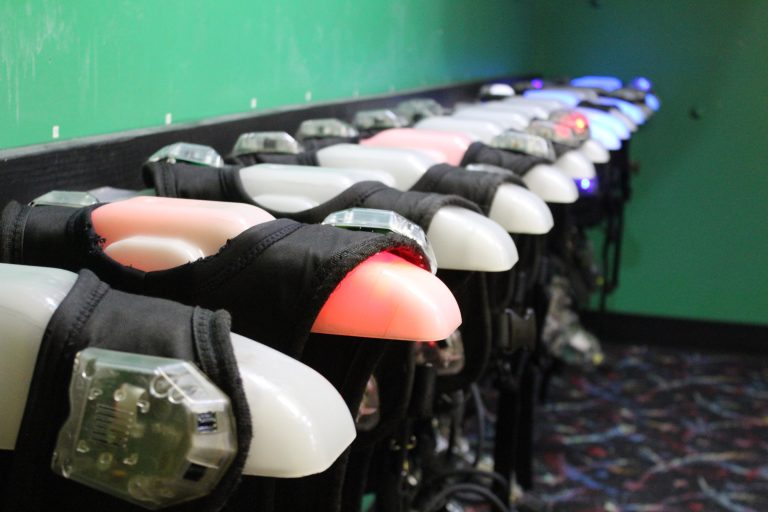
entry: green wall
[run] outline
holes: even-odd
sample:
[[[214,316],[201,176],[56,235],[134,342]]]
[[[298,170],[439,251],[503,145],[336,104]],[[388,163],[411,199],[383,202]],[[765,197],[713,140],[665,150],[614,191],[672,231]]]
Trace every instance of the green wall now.
[[[54,126],[58,126],[60,139],[163,125],[169,112],[174,123],[252,111],[254,100],[257,109],[389,92],[524,71],[529,66],[525,44],[529,39],[528,16],[521,3],[504,0],[463,1],[459,0],[290,0],[162,0],[0,0],[0,148],[52,141]]]
[[[549,75],[595,73],[615,74],[626,79],[640,73],[653,79],[663,103],[662,112],[633,141],[632,156],[641,163],[640,174],[635,177],[635,196],[629,206],[622,283],[608,305],[613,311],[768,324],[768,63],[768,2],[761,0],[668,0],[660,3],[643,0],[599,0],[597,10],[587,1],[547,0],[535,2],[534,67]],[[691,118],[691,109],[699,113],[699,119]]]
[[[201,0],[0,0],[0,148],[50,142],[54,125],[63,139],[164,125],[168,112],[175,123],[253,111],[258,109],[389,92],[532,70],[550,74],[609,73],[627,78],[640,73],[655,79],[664,109],[633,141],[633,156],[643,164],[629,209],[622,283],[609,305],[615,311],[768,324],[768,145],[763,141],[768,117],[768,2],[761,0],[597,0],[489,0],[295,1]]]

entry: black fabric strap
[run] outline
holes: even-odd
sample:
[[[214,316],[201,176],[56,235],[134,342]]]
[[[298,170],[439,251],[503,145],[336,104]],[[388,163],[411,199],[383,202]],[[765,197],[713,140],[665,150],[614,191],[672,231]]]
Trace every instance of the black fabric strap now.
[[[256,205],[278,218],[287,218],[306,223],[320,223],[331,213],[353,207],[375,208],[394,211],[419,225],[426,231],[429,227],[433,217],[438,210],[446,206],[457,206],[479,212],[479,207],[470,201],[456,195],[451,195],[409,191],[403,192],[378,182],[370,181],[356,183],[344,192],[315,207],[297,212],[288,212],[271,209],[253,200],[243,187],[239,168],[232,166],[221,168],[202,167],[183,163],[152,162],[144,166],[144,178],[147,186],[154,187],[160,196],[237,202]]]
[[[317,151],[313,150],[295,154],[273,153],[254,153],[231,156],[226,159],[227,163],[247,166],[262,163],[287,164],[292,165],[315,166],[319,165],[317,158]]]
[[[146,162],[142,169],[143,181],[147,187],[154,188],[158,196],[165,197],[219,201],[232,201],[236,198],[248,197],[240,181],[237,177],[242,166],[238,165],[226,165],[220,168],[203,166],[181,162],[171,163],[166,161]]]
[[[320,149],[338,144],[356,144],[360,142],[360,137],[320,137],[316,138],[304,138],[301,142],[306,151],[316,151]]]
[[[438,376],[436,384],[437,391],[441,393],[447,393],[462,389],[466,389],[484,373],[488,364],[492,349],[492,331],[489,301],[486,281],[487,277],[485,273],[440,269],[437,275],[447,285],[458,302],[462,317],[462,324],[459,328],[464,346],[465,352],[464,368],[458,374]]]
[[[50,468],[51,458],[59,429],[68,415],[68,389],[75,353],[89,346],[149,355],[194,361],[230,399],[236,419],[238,450],[236,458],[214,491],[205,498],[166,509],[172,511],[220,510],[237,487],[250,445],[252,431],[249,407],[244,394],[229,335],[229,315],[222,311],[215,313],[207,310],[185,306],[166,300],[132,295],[113,290],[89,271],[84,270],[49,322],[40,349],[16,446],[15,462],[8,487],[3,496],[8,511],[45,511],[54,506],[61,511],[104,510],[132,512],[144,509],[52,474]]]
[[[370,465],[373,452],[380,446],[389,444],[390,439],[401,427],[405,420],[412,398],[415,370],[414,344],[395,341],[387,342],[388,349],[374,373],[379,386],[380,406],[381,419],[374,429],[366,432],[358,431],[358,436],[350,451],[348,467],[343,483],[341,499],[341,511],[352,512],[360,510],[363,495],[368,485],[369,472],[375,471]]]
[[[23,259],[23,247],[24,229],[26,225],[28,210],[22,211],[22,205],[11,201],[4,209],[0,219],[0,261],[19,261]]]
[[[519,176],[523,176],[534,167],[541,164],[552,163],[547,159],[526,154],[492,147],[480,142],[475,142],[469,147],[464,156],[460,165],[465,166],[474,163],[479,163],[493,165],[507,169]]]
[[[549,141],[551,142],[557,158],[561,157],[563,155],[568,152],[572,151],[576,148],[554,141]]]
[[[580,107],[590,108],[593,109],[608,113],[615,107],[609,105],[605,105],[588,101],[582,101],[577,105]]]
[[[507,183],[518,185],[522,184],[521,180],[511,172],[503,174],[480,171],[471,171],[446,164],[439,164],[432,167],[411,187],[411,191],[432,192],[458,195],[467,199],[478,205],[484,214],[488,214],[497,190],[502,184]]]

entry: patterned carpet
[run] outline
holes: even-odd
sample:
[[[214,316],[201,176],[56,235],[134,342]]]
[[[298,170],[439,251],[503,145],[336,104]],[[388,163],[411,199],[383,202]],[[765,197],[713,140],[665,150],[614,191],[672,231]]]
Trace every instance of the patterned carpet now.
[[[698,353],[648,347],[606,346],[606,364],[592,373],[567,369],[553,380],[547,404],[538,413],[537,469],[536,493],[546,501],[555,503],[555,511],[688,512],[717,511],[768,512],[768,359],[762,357]]]

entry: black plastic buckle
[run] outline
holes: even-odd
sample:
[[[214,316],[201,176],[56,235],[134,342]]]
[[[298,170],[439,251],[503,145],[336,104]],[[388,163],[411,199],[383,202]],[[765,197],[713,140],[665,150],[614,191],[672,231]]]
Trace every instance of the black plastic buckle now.
[[[517,352],[518,348],[531,351],[535,349],[537,337],[536,316],[535,311],[530,307],[525,309],[522,315],[511,309],[505,309],[505,316],[508,329],[508,334],[507,345],[504,350],[509,353]]]

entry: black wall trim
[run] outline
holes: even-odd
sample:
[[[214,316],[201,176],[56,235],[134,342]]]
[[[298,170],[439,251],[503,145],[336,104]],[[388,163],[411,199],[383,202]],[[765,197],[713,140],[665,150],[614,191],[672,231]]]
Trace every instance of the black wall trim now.
[[[301,121],[311,118],[333,117],[350,120],[358,110],[394,107],[398,102],[415,97],[431,97],[445,106],[450,106],[459,101],[473,100],[482,84],[494,79],[488,79],[449,86],[416,90],[403,93],[313,105],[305,107],[277,109],[256,114],[232,116],[196,123],[122,133],[0,151],[0,208],[13,199],[24,203],[52,189],[67,190],[86,190],[102,186],[134,189],[143,188],[140,175],[140,166],[156,150],[168,144],[181,141],[205,144],[213,147],[222,155],[227,154],[240,134],[248,131],[277,130],[294,133]]]
[[[768,325],[747,324],[675,318],[619,313],[584,312],[581,316],[586,326],[607,342],[633,343],[705,350],[768,354]]]

